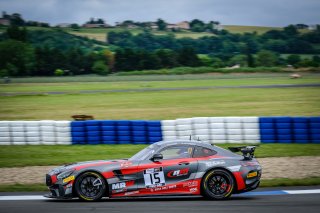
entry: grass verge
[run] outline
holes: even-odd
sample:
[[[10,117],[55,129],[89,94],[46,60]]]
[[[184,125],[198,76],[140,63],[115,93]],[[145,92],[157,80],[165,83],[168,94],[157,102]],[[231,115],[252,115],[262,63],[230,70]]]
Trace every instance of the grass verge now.
[[[291,116],[312,116],[316,115],[320,108],[319,87],[307,87],[305,88],[261,88],[257,89],[239,88],[195,90],[163,91],[133,92],[106,93],[92,94],[51,95],[9,96],[11,97],[1,96],[0,99],[1,104],[0,111],[0,120],[69,120],[73,114],[88,114],[92,115],[97,119],[135,119],[156,120],[173,119],[186,117],[237,116],[278,116],[282,115]]]
[[[290,179],[284,178],[272,179],[264,180],[262,179],[260,187],[270,187],[291,186],[305,186],[320,185],[320,177],[309,177],[311,178],[295,179]],[[48,191],[46,186],[44,185],[46,184],[12,184],[8,185],[0,185],[0,192],[19,192],[44,191],[42,192]]]
[[[260,187],[269,187],[288,186],[305,186],[320,185],[320,177],[307,177],[309,178],[298,179],[294,179],[282,178],[262,180],[261,181]]]
[[[129,158],[147,145],[78,145],[66,146],[60,145],[48,146],[44,145],[34,146],[22,145],[20,146],[1,146],[0,153],[0,167],[12,167],[35,166],[58,165],[75,162],[83,161],[96,160],[110,159]],[[267,157],[282,157],[305,156],[320,156],[320,148],[319,144],[261,144],[259,148],[255,151],[258,158]],[[230,146],[238,146],[242,144],[217,144],[221,147],[226,148]]]
[[[297,79],[289,79],[288,74],[284,75],[279,74],[259,75],[252,74],[248,75],[243,74],[236,76],[231,74],[229,75],[213,75],[203,74],[194,76],[195,79],[190,79],[188,75],[179,76],[175,75],[170,78],[167,76],[158,76],[160,79],[150,78],[147,80],[144,75],[139,81],[128,81],[131,77],[131,80],[136,79],[137,76],[124,76],[102,77],[99,79],[94,76],[86,76],[72,78],[68,77],[63,78],[55,77],[44,79],[49,82],[42,82],[41,83],[41,78],[13,78],[11,84],[0,84],[0,93],[21,92],[39,92],[43,93],[50,92],[69,92],[76,93],[82,91],[118,90],[137,89],[143,90],[169,88],[189,88],[209,87],[234,86],[270,85],[289,84],[309,84],[320,83],[320,74],[307,73],[303,75],[303,78]],[[63,81],[73,80],[78,78],[79,82],[65,82]],[[89,82],[96,79],[98,82]],[[25,84],[20,82],[25,79]],[[82,82],[87,80],[88,82]]]

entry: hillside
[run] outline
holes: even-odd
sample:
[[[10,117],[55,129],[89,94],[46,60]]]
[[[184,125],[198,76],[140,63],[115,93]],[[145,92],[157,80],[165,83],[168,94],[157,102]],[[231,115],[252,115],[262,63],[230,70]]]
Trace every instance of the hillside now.
[[[105,28],[107,29],[99,28],[81,28],[78,30],[74,30],[70,28],[66,28],[63,30],[73,35],[81,36],[96,40],[105,42],[107,38],[106,37],[108,32],[112,31],[117,32],[128,30],[133,34],[136,35],[143,32],[143,30],[141,29],[130,29],[118,27],[116,28]],[[223,29],[227,30],[231,33],[248,33],[257,32],[258,34],[262,34],[270,30],[280,30],[283,28],[275,27],[253,26],[248,26],[228,25],[222,25]],[[157,31],[153,31],[151,32],[155,35],[164,35],[170,33],[174,34],[176,38],[190,38],[197,39],[204,36],[215,36],[214,34],[206,32],[193,32],[189,31],[173,32]]]

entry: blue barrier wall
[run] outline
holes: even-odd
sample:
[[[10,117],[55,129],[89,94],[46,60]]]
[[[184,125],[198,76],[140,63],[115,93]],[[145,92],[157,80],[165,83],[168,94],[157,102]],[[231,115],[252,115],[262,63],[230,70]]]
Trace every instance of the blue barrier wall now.
[[[163,140],[162,139],[162,134],[161,123],[160,121],[126,120],[94,120],[90,121],[75,121],[71,122],[71,128],[72,144],[149,144]]]
[[[259,117],[260,134],[261,142],[264,143],[320,143],[320,117]]]

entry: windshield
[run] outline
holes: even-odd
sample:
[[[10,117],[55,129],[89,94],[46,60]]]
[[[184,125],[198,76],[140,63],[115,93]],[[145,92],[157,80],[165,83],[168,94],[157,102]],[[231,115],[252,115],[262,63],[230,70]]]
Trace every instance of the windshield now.
[[[134,155],[128,160],[131,161],[137,161],[146,160],[147,157],[154,153],[157,148],[158,147],[154,144],[149,146],[144,149],[143,149]]]

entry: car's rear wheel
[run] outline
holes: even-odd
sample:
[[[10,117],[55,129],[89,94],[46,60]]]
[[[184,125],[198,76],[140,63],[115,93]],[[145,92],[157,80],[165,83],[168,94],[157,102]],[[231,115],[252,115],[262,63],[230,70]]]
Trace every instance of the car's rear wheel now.
[[[203,177],[202,186],[201,184],[202,191],[202,195],[210,199],[224,199],[230,197],[233,191],[235,183],[233,178],[232,175],[228,172],[224,170],[218,169],[210,171]]]
[[[93,172],[85,172],[78,177],[75,182],[75,191],[80,199],[88,201],[96,201],[102,198],[106,191],[106,183],[104,179],[100,174]]]

